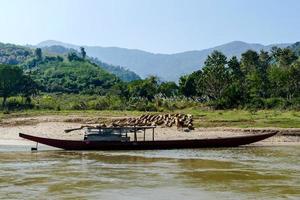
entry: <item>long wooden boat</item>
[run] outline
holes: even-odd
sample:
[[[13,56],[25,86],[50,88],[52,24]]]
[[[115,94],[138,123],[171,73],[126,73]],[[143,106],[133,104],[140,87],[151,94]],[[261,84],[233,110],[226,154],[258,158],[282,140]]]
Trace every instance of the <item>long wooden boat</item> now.
[[[149,150],[172,149],[177,149],[200,148],[207,148],[230,147],[235,147],[249,144],[260,141],[275,135],[278,132],[270,132],[272,133],[257,134],[241,136],[230,137],[216,138],[198,139],[182,140],[169,140],[135,141],[97,141],[75,140],[67,140],[46,138],[40,137],[19,133],[19,137],[29,140],[46,145],[67,150]]]

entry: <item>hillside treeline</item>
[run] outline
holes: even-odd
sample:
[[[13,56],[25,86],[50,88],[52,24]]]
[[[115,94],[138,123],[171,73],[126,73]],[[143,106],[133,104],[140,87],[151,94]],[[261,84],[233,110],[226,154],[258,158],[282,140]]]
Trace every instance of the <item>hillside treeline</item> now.
[[[214,51],[208,56],[203,66],[197,71],[181,77],[178,83],[161,81],[156,77],[151,76],[145,79],[125,82],[116,76],[109,73],[87,58],[83,48],[80,53],[70,52],[66,57],[43,55],[41,49],[36,49],[32,58],[26,62],[18,65],[0,65],[0,97],[2,101],[2,109],[23,109],[27,108],[44,109],[93,109],[102,110],[106,109],[131,110],[145,110],[154,111],[178,109],[195,106],[207,106],[217,109],[244,108],[266,109],[273,108],[283,108],[300,109],[300,62],[299,55],[290,48],[273,48],[271,52],[262,51],[258,52],[250,50],[243,53],[240,58],[234,57],[228,58],[220,52]]]

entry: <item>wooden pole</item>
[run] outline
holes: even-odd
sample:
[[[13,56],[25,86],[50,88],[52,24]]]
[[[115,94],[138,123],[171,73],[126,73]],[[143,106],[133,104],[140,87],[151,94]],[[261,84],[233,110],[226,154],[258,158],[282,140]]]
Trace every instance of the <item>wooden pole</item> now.
[[[145,133],[146,129],[144,129],[144,142],[145,140]]]
[[[154,128],[152,128],[152,139],[154,142]]]
[[[136,142],[137,141],[137,137],[136,128],[134,126],[134,141]]]
[[[38,141],[36,144],[36,147],[32,147],[31,150],[32,151],[37,151],[38,149]]]

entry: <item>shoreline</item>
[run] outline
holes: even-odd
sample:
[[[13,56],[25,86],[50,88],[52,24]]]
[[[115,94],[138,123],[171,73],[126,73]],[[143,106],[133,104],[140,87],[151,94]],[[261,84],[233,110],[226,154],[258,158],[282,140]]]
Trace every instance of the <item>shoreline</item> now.
[[[24,140],[17,135],[20,133],[25,133],[43,137],[78,140],[82,140],[84,134],[82,130],[68,133],[63,132],[65,129],[76,128],[85,125],[93,125],[105,121],[118,118],[119,117],[82,117],[74,115],[75,116],[45,116],[27,117],[9,118],[0,122],[0,145],[10,145],[14,146],[23,145],[27,146],[35,144],[34,142]],[[155,130],[155,138],[158,140],[183,139],[196,139],[216,137],[226,137],[250,134],[256,134],[274,131],[278,131],[277,135],[262,141],[250,145],[252,146],[283,146],[300,145],[300,128],[244,128],[222,127],[205,128],[201,127],[189,132],[179,130],[175,127],[168,128],[164,127],[157,127]],[[146,134],[146,139],[151,139],[151,134]],[[141,140],[142,134],[138,134],[140,138]],[[129,134],[132,139],[134,137]]]

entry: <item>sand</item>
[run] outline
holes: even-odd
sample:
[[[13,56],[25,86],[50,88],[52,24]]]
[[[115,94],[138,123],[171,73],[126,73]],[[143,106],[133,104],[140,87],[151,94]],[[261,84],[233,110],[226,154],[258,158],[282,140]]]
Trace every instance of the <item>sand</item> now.
[[[70,139],[79,140],[83,139],[84,131],[75,131],[68,133],[64,133],[64,129],[77,128],[83,125],[92,125],[98,123],[100,118],[93,118],[73,116],[41,116],[39,117],[11,118],[0,121],[0,145],[34,145],[33,142],[19,138],[18,133],[24,133],[44,137],[48,137],[62,139]],[[261,133],[275,130],[279,131],[279,134],[266,140],[255,143],[253,145],[300,145],[300,129],[291,128],[287,129],[275,128],[266,128],[262,129],[258,128],[252,129],[230,128],[226,127],[208,128],[197,128],[193,131],[179,130],[175,127],[170,128],[162,127],[155,128],[155,139],[158,140],[183,139],[196,139],[201,138],[224,137],[236,136],[240,135]],[[149,129],[146,133],[146,139],[152,139],[152,131]],[[144,138],[142,133],[138,134],[140,139]],[[133,138],[132,134],[130,138]]]

